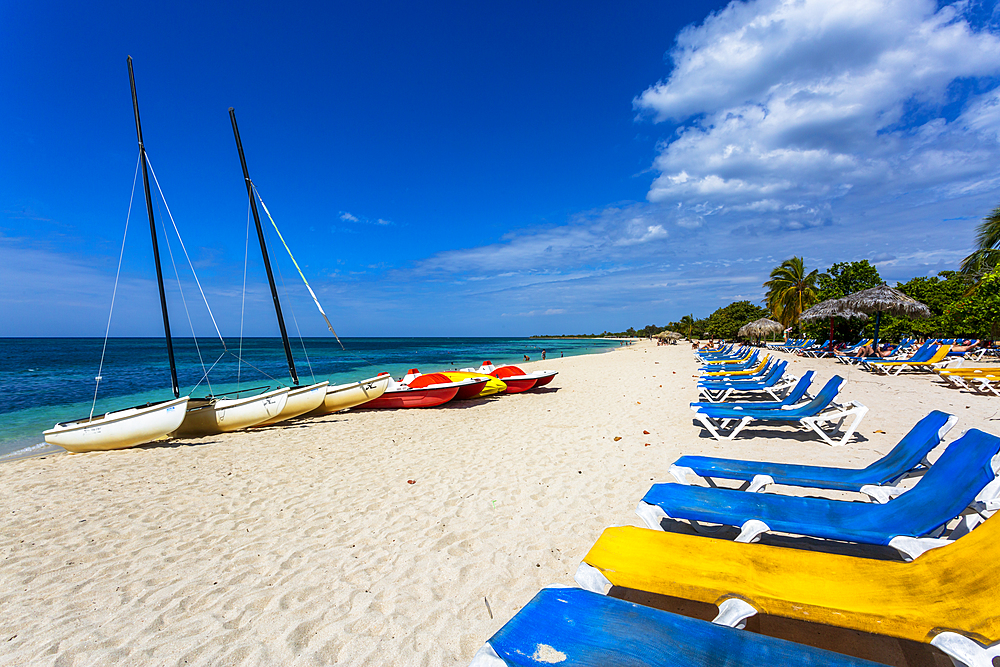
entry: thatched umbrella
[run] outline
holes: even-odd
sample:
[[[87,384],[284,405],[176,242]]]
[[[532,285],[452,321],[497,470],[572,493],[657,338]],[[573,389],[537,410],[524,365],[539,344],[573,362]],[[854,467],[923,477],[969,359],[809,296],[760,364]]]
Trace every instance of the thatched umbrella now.
[[[775,333],[779,333],[784,330],[784,326],[780,323],[767,318],[762,318],[745,325],[739,330],[738,335],[757,338],[759,340],[768,334]]]
[[[671,331],[667,331],[661,332],[665,336],[663,337],[678,340],[684,337],[683,335],[677,332]]]
[[[871,314],[876,314],[875,334],[873,346],[877,350],[881,314],[885,312],[898,316],[903,316],[911,318],[928,318],[932,316],[932,312],[926,305],[883,283],[879,286],[851,294],[840,300],[843,304],[851,309]]]
[[[829,338],[832,343],[834,334],[833,325],[833,321],[834,317],[841,317],[847,319],[869,319],[866,313],[851,308],[840,299],[830,299],[819,303],[805,311],[800,316],[800,320],[819,320],[829,318],[830,326],[830,333]]]

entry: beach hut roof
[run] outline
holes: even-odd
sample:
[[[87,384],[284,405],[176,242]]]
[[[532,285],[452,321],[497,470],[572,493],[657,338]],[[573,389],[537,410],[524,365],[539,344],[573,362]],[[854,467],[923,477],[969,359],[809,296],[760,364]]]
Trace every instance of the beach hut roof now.
[[[843,304],[852,309],[868,313],[885,313],[912,318],[928,318],[932,316],[932,312],[926,305],[883,283],[877,287],[860,291],[849,295],[840,300]]]
[[[758,337],[773,333],[779,333],[784,330],[784,326],[780,323],[768,318],[762,318],[744,325],[740,330],[739,335]]]
[[[829,299],[815,305],[804,312],[800,316],[800,320],[823,320],[835,317],[839,317],[847,319],[860,319],[864,320],[868,319],[867,314],[859,310],[854,309],[844,303],[842,299]]]

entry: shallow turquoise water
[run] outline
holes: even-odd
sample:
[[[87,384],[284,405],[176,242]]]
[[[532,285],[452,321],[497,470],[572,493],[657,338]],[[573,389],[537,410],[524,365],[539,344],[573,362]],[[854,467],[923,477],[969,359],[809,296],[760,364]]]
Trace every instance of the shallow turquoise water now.
[[[9,339],[0,339],[0,387],[6,400],[0,404],[0,459],[42,443],[42,431],[59,422],[87,416],[92,408],[103,338]],[[605,351],[619,346],[616,341],[581,339],[471,338],[345,338],[343,351],[334,339],[318,338],[293,342],[293,354],[301,383],[329,380],[334,384],[356,381],[387,370],[396,378],[415,366],[423,372],[480,365],[486,359],[498,364],[521,362],[525,354],[537,361],[544,347],[549,359]],[[174,344],[181,394],[199,395],[268,386],[273,388],[291,384],[280,338],[256,338],[240,341],[226,340],[226,349],[216,340],[176,339]],[[122,338],[109,340],[94,415],[172,397],[164,339]],[[210,385],[205,379],[204,368],[210,368]]]

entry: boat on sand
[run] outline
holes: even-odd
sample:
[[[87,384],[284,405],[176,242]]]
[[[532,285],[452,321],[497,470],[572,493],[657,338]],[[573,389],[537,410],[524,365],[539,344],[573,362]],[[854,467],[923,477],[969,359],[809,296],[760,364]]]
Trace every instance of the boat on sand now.
[[[470,377],[453,380],[443,373],[421,374],[418,369],[410,369],[402,380],[402,384],[408,385],[411,389],[432,388],[455,386],[459,389],[453,400],[463,400],[478,397],[489,381],[484,377]]]
[[[75,453],[121,449],[149,442],[164,437],[179,426],[184,418],[189,397],[182,397],[173,400],[153,403],[107,413],[103,416],[87,418],[60,423],[43,433],[45,441]]]
[[[148,168],[141,127],[131,57],[127,59],[146,205],[150,228],[151,239],[174,399],[110,412],[95,418],[92,411],[88,418],[62,422],[43,432],[46,443],[60,446],[72,452],[103,451],[127,448],[162,438],[178,427],[184,418],[189,396],[181,397],[177,377],[159,254],[151,194],[148,177]],[[99,371],[96,379],[99,384],[102,378]]]
[[[351,383],[327,387],[323,403],[305,416],[311,417],[328,414],[363,405],[383,395],[391,379],[388,373],[374,377]]]
[[[289,389],[284,387],[276,390],[241,398],[228,399],[216,397],[196,398],[190,399],[183,423],[171,435],[175,437],[198,437],[243,429],[263,423],[278,416],[286,405]]]
[[[551,382],[558,372],[550,370],[544,370],[527,373],[517,366],[512,365],[496,367],[488,359],[479,369],[475,369],[475,372],[487,374],[500,379],[508,385],[507,393],[519,393],[543,386]],[[474,369],[462,369],[471,372]]]
[[[388,385],[383,395],[363,405],[365,409],[425,408],[438,406],[454,399],[458,393],[459,389],[458,383],[451,383],[445,386],[433,386],[422,388],[412,388],[389,377]]]

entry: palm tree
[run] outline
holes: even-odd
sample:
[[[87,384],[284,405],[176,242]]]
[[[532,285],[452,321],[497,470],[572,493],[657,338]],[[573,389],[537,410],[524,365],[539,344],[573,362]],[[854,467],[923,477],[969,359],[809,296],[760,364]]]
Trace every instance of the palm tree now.
[[[771,279],[763,284],[767,291],[765,302],[777,320],[787,327],[796,323],[801,313],[817,301],[816,286],[818,269],[806,274],[802,257],[793,257],[771,271]]]
[[[681,318],[680,324],[687,327],[687,338],[691,339],[694,321],[693,314],[689,315],[686,315]]]
[[[983,218],[976,231],[976,249],[962,261],[960,271],[965,274],[976,276],[981,276],[989,272],[1000,263],[1000,207],[996,207],[987,218]]]

